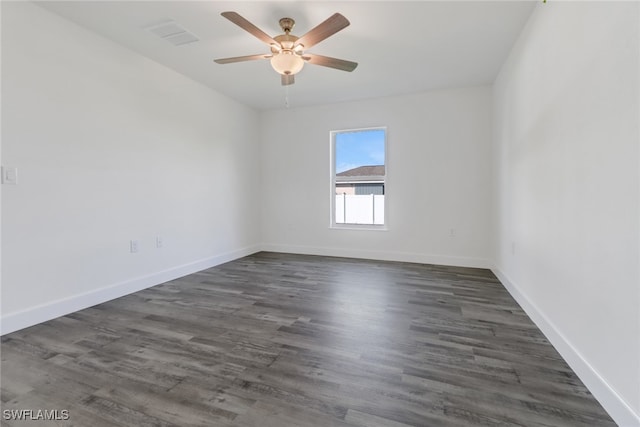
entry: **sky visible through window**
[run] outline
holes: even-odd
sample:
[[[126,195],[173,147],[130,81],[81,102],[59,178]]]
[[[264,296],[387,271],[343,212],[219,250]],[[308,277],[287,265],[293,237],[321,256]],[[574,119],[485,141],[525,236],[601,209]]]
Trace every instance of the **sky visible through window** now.
[[[338,173],[361,166],[376,165],[385,165],[385,129],[373,129],[367,130],[337,133],[335,139],[336,161],[336,173]]]

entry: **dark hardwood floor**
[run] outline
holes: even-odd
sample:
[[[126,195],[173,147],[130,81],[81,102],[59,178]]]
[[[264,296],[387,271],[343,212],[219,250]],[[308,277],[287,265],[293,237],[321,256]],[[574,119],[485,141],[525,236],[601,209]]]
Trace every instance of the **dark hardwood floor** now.
[[[1,347],[1,409],[69,410],[68,421],[1,421],[6,426],[257,426],[266,427],[311,426],[614,426],[613,421],[489,270],[270,253],[263,252],[4,336]]]

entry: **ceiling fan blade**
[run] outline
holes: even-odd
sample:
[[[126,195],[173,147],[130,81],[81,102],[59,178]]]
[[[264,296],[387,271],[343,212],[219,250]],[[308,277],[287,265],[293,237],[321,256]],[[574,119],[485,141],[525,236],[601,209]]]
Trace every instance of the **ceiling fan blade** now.
[[[358,63],[350,61],[315,54],[305,53],[302,58],[306,61],[312,64],[317,65],[328,67],[336,69],[350,72],[354,70],[358,65]]]
[[[243,17],[235,12],[230,11],[221,13],[221,15],[232,22],[253,35],[265,43],[269,45],[275,44],[276,45],[280,45],[274,39]]]
[[[257,55],[252,55],[236,57],[223,58],[219,59],[215,59],[214,62],[221,64],[227,64],[231,63],[249,61],[253,60],[268,59],[273,55],[263,54],[255,54]]]
[[[284,74],[282,75],[281,76],[281,83],[283,86],[295,84],[295,78],[293,74],[286,75]]]
[[[322,41],[341,30],[350,25],[350,23],[343,15],[336,13],[326,20],[312,29],[297,40],[296,45],[304,45],[304,49],[307,49]]]

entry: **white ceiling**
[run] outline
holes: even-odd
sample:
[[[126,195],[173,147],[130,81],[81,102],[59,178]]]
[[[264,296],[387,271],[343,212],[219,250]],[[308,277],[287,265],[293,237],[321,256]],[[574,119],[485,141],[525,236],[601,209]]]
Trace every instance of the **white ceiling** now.
[[[444,88],[491,84],[535,5],[533,1],[384,1],[288,1],[284,2],[206,1],[45,1],[37,4],[243,103],[259,109],[284,108],[286,96],[291,106],[304,106],[419,92]],[[340,12],[351,21],[350,26],[312,48],[308,52],[359,62],[358,68],[350,73],[309,64],[296,76],[296,85],[281,87],[279,77],[267,60],[221,65],[212,62],[216,58],[268,53],[268,46],[221,16],[222,11],[235,11],[272,36],[282,33],[277,21],[284,16],[295,18],[296,25],[292,33],[300,36],[336,12]],[[150,26],[174,20],[201,40],[190,44],[175,46],[146,30]]]

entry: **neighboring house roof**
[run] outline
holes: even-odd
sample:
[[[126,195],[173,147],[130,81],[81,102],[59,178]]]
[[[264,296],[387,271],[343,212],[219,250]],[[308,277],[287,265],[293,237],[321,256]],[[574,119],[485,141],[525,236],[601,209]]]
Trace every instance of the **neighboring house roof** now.
[[[385,165],[372,165],[370,166],[362,166],[345,171],[336,174],[336,184],[342,184],[340,185],[350,184],[354,185],[363,184],[384,184],[385,178]]]
[[[368,166],[362,166],[341,172],[336,174],[337,177],[370,177],[375,176],[380,177],[385,175],[385,165],[370,165]]]

